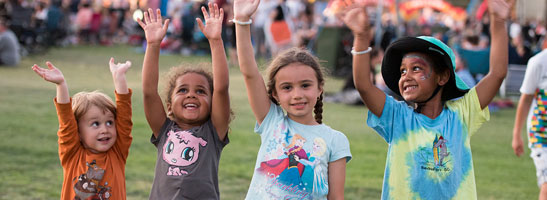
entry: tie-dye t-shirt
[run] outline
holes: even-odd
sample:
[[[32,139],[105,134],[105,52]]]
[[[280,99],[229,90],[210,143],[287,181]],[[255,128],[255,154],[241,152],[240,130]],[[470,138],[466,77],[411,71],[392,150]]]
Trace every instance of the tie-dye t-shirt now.
[[[261,124],[256,126],[254,131],[261,135],[261,145],[257,157],[254,174],[247,195],[246,199],[252,200],[259,199],[326,199],[328,192],[328,163],[344,158],[348,161],[351,159],[351,155],[348,140],[344,134],[329,127],[323,124],[317,125],[304,125],[296,122],[285,116],[281,107],[271,103],[271,108]]]
[[[387,96],[382,114],[379,118],[369,111],[367,124],[375,130],[389,145],[383,184],[382,199],[476,199],[476,190],[470,140],[471,135],[485,122],[490,118],[488,108],[481,110],[476,90],[473,88],[460,99],[447,101],[443,110],[437,118],[431,119],[424,115],[417,113],[404,102],[394,100],[391,96]]]

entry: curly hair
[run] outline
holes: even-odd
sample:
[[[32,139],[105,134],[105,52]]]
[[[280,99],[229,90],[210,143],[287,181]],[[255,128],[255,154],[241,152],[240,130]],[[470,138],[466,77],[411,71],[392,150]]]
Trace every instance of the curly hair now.
[[[198,67],[189,67],[183,66],[173,67],[168,71],[166,76],[167,78],[164,91],[165,101],[166,104],[172,104],[172,95],[174,90],[176,86],[176,82],[178,78],[186,74],[192,73],[200,75],[206,78],[209,85],[210,91],[209,91],[212,95],[214,90],[213,85],[213,76],[211,72],[205,70],[202,66],[203,64],[198,64]],[[233,119],[233,112],[230,108],[230,121],[234,120]],[[172,118],[172,114],[169,114],[169,117]]]

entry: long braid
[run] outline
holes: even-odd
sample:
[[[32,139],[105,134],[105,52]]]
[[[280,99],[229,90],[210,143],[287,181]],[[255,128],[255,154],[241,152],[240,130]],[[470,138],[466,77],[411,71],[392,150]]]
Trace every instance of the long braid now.
[[[317,123],[322,124],[322,120],[323,104],[323,96],[322,92],[320,96],[319,96],[317,101],[314,107],[314,109],[315,119]]]

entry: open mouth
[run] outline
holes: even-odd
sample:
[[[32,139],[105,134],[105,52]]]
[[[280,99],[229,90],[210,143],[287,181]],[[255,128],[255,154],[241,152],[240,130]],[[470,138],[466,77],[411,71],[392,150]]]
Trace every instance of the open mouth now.
[[[413,85],[414,86],[406,86],[403,88],[403,92],[407,92],[417,89],[417,86]]]
[[[99,138],[98,141],[103,143],[107,143],[111,138],[109,137],[105,137],[103,138]]]
[[[186,109],[196,109],[199,107],[197,105],[192,103],[187,103],[189,104],[185,104],[183,107]]]

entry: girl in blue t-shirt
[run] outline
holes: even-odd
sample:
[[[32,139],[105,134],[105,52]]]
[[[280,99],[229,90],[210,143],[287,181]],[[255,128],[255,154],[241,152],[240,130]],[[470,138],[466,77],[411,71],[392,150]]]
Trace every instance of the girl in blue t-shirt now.
[[[323,95],[324,77],[316,57],[312,56],[308,51],[302,49],[294,48],[282,52],[276,56],[268,67],[268,81],[266,86],[255,61],[251,41],[250,31],[251,17],[255,12],[260,0],[234,0],[234,17],[233,21],[236,25],[237,50],[240,69],[244,77],[248,93],[248,97],[257,122],[255,130],[261,137],[261,145],[258,153],[253,176],[246,199],[327,199],[343,199],[346,163],[351,157],[348,140],[345,135],[322,124],[322,101]]]
[[[394,92],[402,97],[405,102],[396,101],[374,86],[370,78],[369,56],[371,35],[368,18],[364,8],[354,7],[345,12],[344,21],[354,34],[353,61],[353,74],[356,88],[369,110],[367,124],[377,131],[389,144],[382,195],[382,199],[477,199],[469,137],[489,118],[487,106],[496,94],[507,73],[507,42],[506,21],[512,4],[502,0],[489,0],[491,39],[490,72],[473,88],[469,89],[454,72],[455,64],[455,56],[451,49],[439,40],[429,36],[413,37],[404,37],[393,42],[386,50],[382,65],[382,75],[387,86]]]

